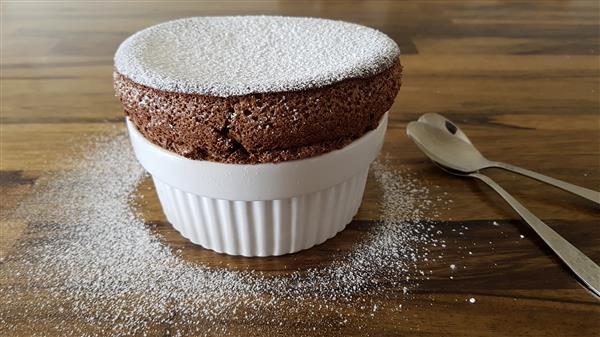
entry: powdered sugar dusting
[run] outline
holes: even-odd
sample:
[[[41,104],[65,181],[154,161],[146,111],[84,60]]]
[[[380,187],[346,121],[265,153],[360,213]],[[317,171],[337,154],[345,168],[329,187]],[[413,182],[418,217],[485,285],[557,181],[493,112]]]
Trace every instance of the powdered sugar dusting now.
[[[408,173],[394,171],[383,161],[374,162],[371,173],[382,191],[381,220],[364,228],[363,238],[355,243],[349,251],[331,255],[329,263],[304,270],[293,270],[275,275],[251,270],[233,270],[226,267],[213,267],[187,261],[158,237],[131,208],[130,198],[145,175],[134,157],[124,133],[107,140],[99,141],[95,149],[73,163],[74,169],[39,179],[30,197],[21,204],[13,218],[27,221],[28,228],[11,254],[0,262],[0,296],[3,300],[0,321],[7,334],[28,329],[30,317],[46,324],[45,329],[30,330],[31,337],[56,334],[67,336],[175,335],[228,335],[241,325],[246,335],[288,334],[292,331],[298,334],[337,333],[348,327],[359,329],[384,310],[405,310],[406,306],[396,304],[410,294],[429,273],[422,269],[428,258],[430,247],[445,244],[436,238],[434,226],[425,215],[431,211],[427,188]],[[289,317],[304,317],[306,322],[321,321],[318,327],[300,323]],[[386,308],[387,303],[396,303],[393,308]],[[323,323],[322,317],[330,317]]]
[[[115,66],[118,72],[141,84],[157,89],[176,92],[203,94],[222,97],[255,93],[293,91],[322,87],[345,79],[370,76],[389,68],[397,59],[400,52],[396,43],[384,34],[374,29],[346,22],[314,18],[263,16],[235,16],[231,17],[198,17],[175,20],[150,27],[134,34],[121,44],[115,55]]]

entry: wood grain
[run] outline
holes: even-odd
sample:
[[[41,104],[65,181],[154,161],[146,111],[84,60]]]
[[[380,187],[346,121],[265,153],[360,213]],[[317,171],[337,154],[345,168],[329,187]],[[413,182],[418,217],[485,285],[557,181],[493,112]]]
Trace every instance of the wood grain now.
[[[395,168],[409,169],[430,188],[433,199],[445,193],[453,202],[436,208],[436,225],[444,229],[444,238],[453,249],[445,249],[445,260],[426,266],[433,271],[408,302],[409,311],[379,313],[377,320],[366,320],[366,330],[356,330],[351,326],[325,332],[332,335],[505,336],[600,336],[600,301],[582,288],[561,263],[493,192],[477,182],[450,177],[434,167],[405,137],[405,124],[425,112],[440,112],[460,124],[486,156],[518,165],[600,191],[600,9],[597,1],[427,1],[284,1],[120,2],[2,2],[0,173],[2,230],[0,240],[0,257],[8,256],[28,224],[9,222],[9,215],[28,194],[37,178],[71,166],[66,157],[76,155],[78,144],[91,138],[124,131],[122,113],[112,91],[112,56],[119,43],[134,31],[162,21],[191,15],[270,14],[324,17],[347,20],[379,28],[400,44],[405,72],[401,92],[392,108],[390,125],[383,151]],[[252,259],[218,255],[186,242],[164,219],[150,181],[144,181],[139,188],[138,209],[169,246],[183,249],[185,259],[221,268],[254,269],[277,274],[327,264],[330,253],[348,251],[372,222],[381,218],[381,189],[370,176],[364,202],[354,222],[337,237],[312,250],[280,258]],[[490,175],[540,217],[596,261],[600,263],[600,210],[586,201],[528,179],[492,170]],[[23,313],[18,306],[0,307],[5,317],[30,322],[32,330],[11,332],[10,336],[29,336],[35,331],[45,331],[52,335],[53,328],[44,324],[50,312]],[[293,335],[297,324],[320,326],[320,322],[287,317],[285,330],[273,328],[272,335]],[[234,321],[222,321],[234,335],[244,336],[253,328]],[[448,261],[467,267],[450,280]],[[150,335],[166,335],[169,327],[156,327]],[[407,298],[390,296],[389,304],[406,303]],[[467,305],[463,299],[476,296],[477,305]],[[463,235],[456,234],[463,225],[471,229]],[[471,255],[456,247],[470,247]]]

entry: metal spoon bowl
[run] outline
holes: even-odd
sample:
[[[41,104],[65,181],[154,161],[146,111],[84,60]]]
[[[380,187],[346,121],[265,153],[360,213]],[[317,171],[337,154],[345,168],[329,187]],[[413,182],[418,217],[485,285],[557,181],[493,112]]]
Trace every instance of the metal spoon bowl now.
[[[440,130],[444,130],[444,133],[453,137],[445,137],[444,140],[448,141],[452,138],[461,141],[466,144],[461,144],[454,142],[445,147],[458,150],[448,155],[456,156],[456,152],[461,152],[461,156],[466,156],[465,152],[470,152],[469,158],[465,158],[469,162],[460,161],[462,168],[469,168],[464,171],[473,172],[489,168],[501,168],[510,171],[541,181],[587,199],[600,205],[600,193],[583,187],[572,184],[532,171],[506,163],[491,161],[485,158],[475,147],[463,131],[455,124],[443,116],[435,113],[428,113],[421,116],[418,121],[429,126],[434,127]],[[448,166],[447,163],[441,163]]]

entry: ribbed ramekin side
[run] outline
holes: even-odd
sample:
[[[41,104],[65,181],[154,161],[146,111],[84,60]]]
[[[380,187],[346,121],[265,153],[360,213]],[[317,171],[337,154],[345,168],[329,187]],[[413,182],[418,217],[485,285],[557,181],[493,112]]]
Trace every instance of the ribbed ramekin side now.
[[[297,198],[290,198],[288,199],[283,199],[273,200],[272,214],[273,222],[272,253],[275,255],[281,255],[289,252],[292,245],[292,233],[294,224],[291,218],[291,209]]]
[[[289,213],[289,245],[284,253],[292,253],[306,248],[306,242],[311,231],[311,223],[307,220],[311,217],[308,213],[307,208],[306,195],[291,198]]]
[[[330,232],[327,238],[330,238],[334,236],[346,226],[350,221],[347,220],[349,216],[349,210],[348,206],[349,202],[352,198],[353,188],[358,177],[355,176],[350,179],[341,183],[338,190],[339,196],[335,199],[337,199],[337,205],[335,213],[336,215],[335,221],[331,225]]]
[[[178,210],[179,209],[185,209],[188,211],[182,212],[178,212],[178,218],[180,230],[185,237],[196,243],[200,243],[198,234],[197,233],[198,231],[194,225],[193,213],[188,204],[187,199],[191,197],[191,198],[196,199],[189,194],[183,191],[177,189],[173,189],[172,191],[174,202]],[[192,205],[196,205],[193,202]]]
[[[201,210],[199,209],[200,201],[200,197],[196,195],[188,193],[185,193],[185,205],[189,210],[189,215],[191,223],[192,231],[193,235],[190,239],[192,242],[203,246],[207,245],[208,241],[206,229],[202,226],[196,224],[204,223]]]
[[[153,181],[158,198],[164,213],[167,218],[167,219],[170,223],[172,217],[170,214],[171,210],[166,199],[166,195],[164,191],[164,183],[157,179],[156,177],[152,176]]]
[[[323,190],[300,196],[284,199],[257,201],[235,201],[209,198],[189,193],[163,183],[159,179],[154,179],[156,188],[164,213],[175,229],[192,242],[217,252],[233,255],[256,256],[268,256],[288,254],[312,247],[333,237],[349,223],[359,208],[364,190],[368,170],[364,170],[348,180]]]
[[[347,222],[351,221],[358,211],[361,205],[365,190],[369,171],[367,167],[367,169],[360,173],[359,173],[355,182],[356,184],[353,190],[351,200],[351,207],[349,211],[350,217]]]
[[[235,255],[251,256],[255,256],[256,252],[253,222],[248,220],[251,218],[249,207],[250,203],[246,201],[233,201],[234,213],[234,224],[236,227],[236,232],[238,235],[238,254]]]

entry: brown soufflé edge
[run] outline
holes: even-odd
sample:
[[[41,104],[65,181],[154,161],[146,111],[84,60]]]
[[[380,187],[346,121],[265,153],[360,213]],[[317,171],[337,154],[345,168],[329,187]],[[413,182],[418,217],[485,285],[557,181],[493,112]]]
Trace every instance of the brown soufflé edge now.
[[[161,91],[136,83],[115,71],[114,80],[116,95],[123,105],[125,114],[148,140],[161,147],[191,159],[240,164],[272,163],[306,158],[323,154],[344,147],[367,132],[376,128],[382,116],[392,105],[401,85],[402,67],[399,60],[394,65],[378,74],[369,77],[348,79],[325,87],[299,91],[268,93],[257,93],[238,96],[222,97]]]

